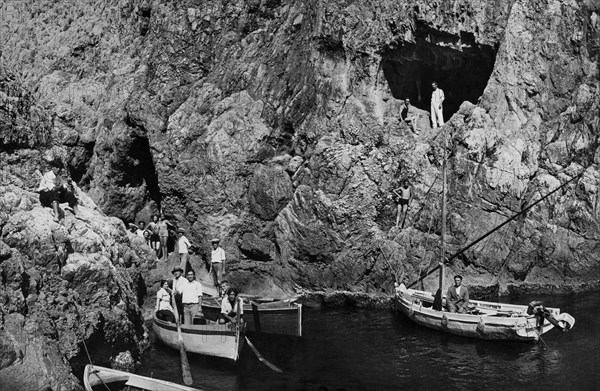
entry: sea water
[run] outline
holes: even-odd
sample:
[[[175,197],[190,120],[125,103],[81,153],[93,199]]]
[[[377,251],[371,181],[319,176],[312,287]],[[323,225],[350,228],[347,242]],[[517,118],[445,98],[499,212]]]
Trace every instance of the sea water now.
[[[204,390],[305,390],[309,391],[400,390],[562,390],[600,390],[600,293],[541,298],[547,306],[557,307],[575,317],[576,323],[572,331],[564,334],[555,328],[543,336],[543,340],[536,344],[513,342],[484,341],[449,335],[420,327],[392,310],[374,310],[343,308],[329,309],[312,309],[304,307],[303,338],[250,335],[250,339],[266,359],[282,369],[284,373],[276,373],[260,362],[248,346],[244,347],[240,361],[236,365],[221,359],[209,358],[192,354],[188,355],[195,387]],[[179,352],[156,343],[145,353],[139,374],[182,383]],[[516,298],[504,301],[524,304],[541,296]]]

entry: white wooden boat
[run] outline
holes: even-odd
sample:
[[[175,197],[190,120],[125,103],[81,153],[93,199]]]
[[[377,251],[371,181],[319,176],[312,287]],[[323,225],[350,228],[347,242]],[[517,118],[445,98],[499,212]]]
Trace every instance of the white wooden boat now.
[[[158,379],[151,378],[109,368],[89,364],[85,367],[83,380],[85,391],[108,391],[113,390],[144,391],[201,391],[201,390]]]
[[[473,300],[469,300],[470,313],[454,313],[434,310],[432,306],[434,299],[433,293],[411,289],[399,292],[394,299],[394,306],[396,310],[404,314],[411,320],[418,324],[432,329],[463,336],[489,340],[500,340],[537,342],[541,335],[556,326],[566,331],[573,327],[575,320],[569,314],[563,313],[557,308],[544,308],[549,316],[542,317],[527,313],[529,306],[497,303]]]
[[[245,341],[245,326],[237,327],[227,324],[220,324],[207,320],[205,324],[181,325],[181,331],[185,350],[189,353],[193,353],[224,358],[236,361],[238,360]],[[176,324],[164,321],[159,319],[154,315],[152,327],[157,338],[169,347],[179,350],[180,348]]]
[[[247,331],[273,334],[297,336],[302,336],[302,305],[294,302],[294,299],[290,299],[265,302],[260,299],[254,298],[244,298],[244,317],[247,327]],[[204,298],[202,306],[203,311],[207,319],[216,320],[220,312],[220,305],[222,298]]]
[[[446,127],[443,127],[444,137],[442,176],[441,227],[440,261],[438,266],[425,274],[422,279],[439,268],[438,302],[434,307],[434,296],[431,292],[420,291],[403,287],[396,292],[394,299],[394,308],[419,325],[436,330],[463,336],[489,340],[530,341],[537,342],[543,334],[556,326],[563,331],[569,331],[574,325],[575,319],[567,313],[560,313],[559,308],[545,308],[541,302],[533,302],[526,306],[470,300],[467,313],[457,313],[444,311],[444,299],[442,293],[446,288],[444,284],[446,262],[450,261],[509,222],[530,209],[544,199],[577,178],[573,178],[522,210],[518,213],[465,247],[446,260],[445,249],[446,219],[446,156],[447,146]],[[408,286],[413,287],[417,281]]]

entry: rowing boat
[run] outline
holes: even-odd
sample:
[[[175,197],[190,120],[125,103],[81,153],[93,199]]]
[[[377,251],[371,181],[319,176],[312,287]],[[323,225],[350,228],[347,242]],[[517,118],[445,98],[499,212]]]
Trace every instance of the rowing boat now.
[[[425,327],[457,335],[481,339],[532,342],[537,342],[542,335],[556,326],[565,332],[574,326],[575,321],[568,313],[561,313],[559,308],[535,308],[535,305],[517,305],[473,300],[469,300],[469,313],[457,313],[433,310],[434,295],[430,292],[408,289],[406,291],[397,293],[394,302],[395,309],[405,315],[414,322]]]
[[[139,391],[143,390],[150,391],[200,391],[199,389],[193,388],[162,380],[151,378],[109,368],[89,364],[85,367],[83,380],[85,391],[94,391],[119,390],[126,389],[132,391]]]
[[[238,360],[244,343],[245,331],[245,326],[237,327],[230,324],[220,324],[206,319],[206,324],[181,325],[181,332],[186,352],[229,359],[234,361]],[[176,324],[158,319],[154,314],[152,326],[154,333],[159,340],[166,345],[174,349],[180,349]]]
[[[283,335],[302,336],[302,305],[297,303],[292,299],[264,302],[260,302],[260,299],[249,300],[249,298],[244,298],[244,303],[243,310],[248,332],[256,332]],[[221,310],[220,299],[213,297],[204,299],[202,305],[203,312],[208,319],[216,320]]]

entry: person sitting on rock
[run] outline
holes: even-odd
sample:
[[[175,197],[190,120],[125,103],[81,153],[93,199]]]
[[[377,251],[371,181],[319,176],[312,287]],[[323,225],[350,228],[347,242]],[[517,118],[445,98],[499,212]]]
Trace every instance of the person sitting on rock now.
[[[417,124],[418,116],[415,112],[413,107],[410,102],[410,98],[405,98],[401,111],[401,117],[406,123],[410,128],[413,133],[418,134]]]
[[[221,324],[229,323],[236,324],[238,323],[238,314],[240,323],[243,323],[243,304],[242,299],[238,297],[239,291],[235,288],[229,288],[226,293],[226,297],[223,298],[221,305],[221,312],[218,321]]]
[[[174,312],[173,308],[171,304],[171,295],[172,291],[169,286],[169,280],[161,280],[161,287],[157,293],[157,300],[155,310],[157,314],[157,318],[166,321],[170,322],[175,323],[175,319]]]
[[[77,216],[79,213],[78,202],[73,192],[72,184],[67,183],[60,174],[62,164],[55,161],[49,163],[49,170],[43,175],[38,188],[40,202],[43,207],[52,207],[54,215],[53,218],[56,223],[60,220],[60,214],[59,203],[68,203],[76,217],[81,218]]]
[[[469,302],[469,296],[468,289],[464,286],[462,286],[462,276],[456,275],[454,278],[454,285],[448,288],[446,299],[448,310],[450,312],[465,313],[467,310]]]

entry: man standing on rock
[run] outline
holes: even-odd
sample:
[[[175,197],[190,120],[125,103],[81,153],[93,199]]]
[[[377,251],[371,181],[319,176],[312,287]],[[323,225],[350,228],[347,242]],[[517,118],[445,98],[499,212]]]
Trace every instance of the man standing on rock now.
[[[211,262],[209,270],[209,273],[212,273],[215,286],[217,290],[219,297],[221,297],[221,291],[220,287],[222,279],[222,275],[225,267],[225,254],[224,250],[220,246],[220,240],[217,238],[211,240],[212,249],[211,254]]]
[[[203,292],[201,283],[195,280],[195,273],[193,270],[189,270],[186,275],[187,280],[188,282],[182,287],[182,296],[184,320],[184,324],[189,325],[193,324],[193,320],[197,313],[202,317],[204,317],[202,310],[202,298]]]
[[[188,239],[184,235],[184,231],[181,227],[177,231],[178,240],[177,243],[178,251],[180,258],[180,266],[184,271],[187,270],[188,260],[188,254],[191,244]]]
[[[400,222],[401,216],[403,216],[402,221],[402,230],[404,226],[408,208],[409,203],[412,198],[412,190],[410,185],[408,181],[404,180],[402,184],[399,188],[393,190],[397,201],[397,208],[396,227],[398,227]]]
[[[440,127],[444,125],[443,114],[443,107],[442,105],[445,98],[443,91],[437,87],[437,82],[433,81],[432,86],[433,90],[431,100],[431,116],[432,126],[434,129],[440,126]]]

